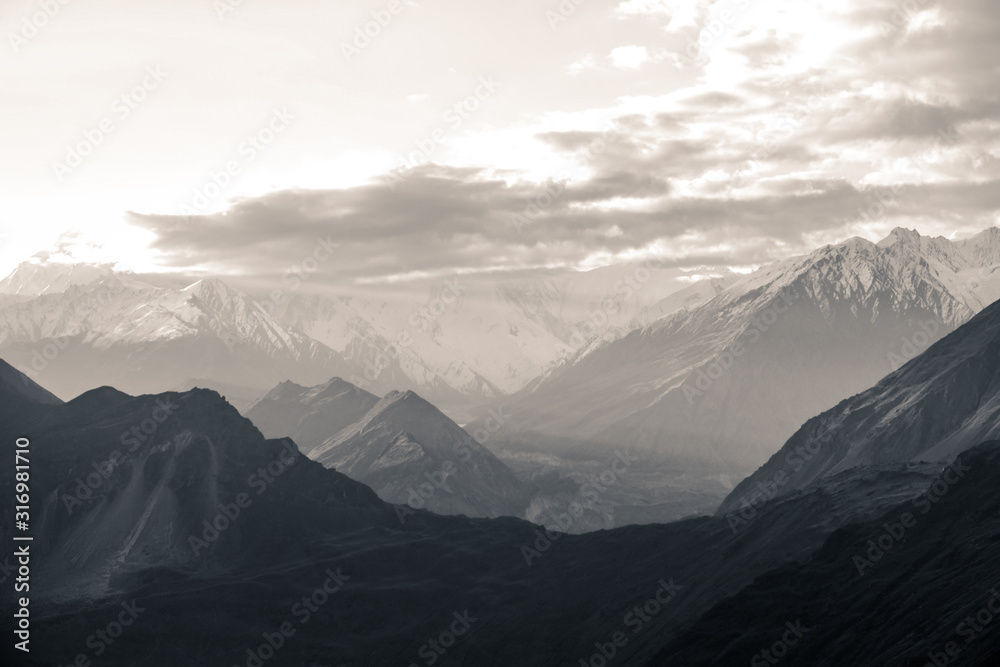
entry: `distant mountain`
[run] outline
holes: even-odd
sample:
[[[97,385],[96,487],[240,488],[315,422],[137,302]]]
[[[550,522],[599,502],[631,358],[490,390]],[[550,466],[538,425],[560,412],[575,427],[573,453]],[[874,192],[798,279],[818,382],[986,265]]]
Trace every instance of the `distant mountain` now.
[[[288,386],[279,387],[247,414],[260,421],[265,432],[276,433],[285,425],[293,428],[311,458],[373,488],[380,497],[388,502],[422,508],[441,514],[461,514],[476,517],[522,516],[532,491],[488,450],[435,407],[413,392],[391,392],[380,400],[336,378],[327,385],[303,392]],[[287,402],[288,394],[298,395],[298,410],[291,410],[279,404]]]
[[[248,280],[248,291],[210,278],[199,283],[176,274],[138,274],[115,272],[108,266],[31,262],[25,262],[0,284],[0,312],[20,305],[5,317],[15,336],[0,331],[0,351],[23,369],[46,364],[34,354],[68,327],[42,332],[41,322],[67,324],[66,303],[95,290],[108,299],[101,287],[115,281],[134,291],[126,311],[99,310],[92,315],[96,332],[84,326],[68,326],[108,347],[134,327],[137,316],[162,329],[143,331],[142,344],[180,336],[170,313],[184,319],[175,306],[158,302],[162,295],[191,291],[216,291],[218,298],[206,297],[205,324],[224,341],[244,340],[256,348],[268,337],[267,329],[300,336],[299,348],[311,341],[339,356],[334,368],[321,365],[322,374],[311,374],[311,357],[294,368],[279,361],[253,362],[265,372],[253,374],[214,369],[197,349],[187,354],[202,360],[197,369],[176,368],[154,386],[109,372],[100,375],[105,359],[95,363],[88,351],[81,351],[72,368],[88,368],[73,379],[57,373],[44,379],[60,394],[69,397],[92,385],[85,380],[92,367],[100,380],[138,391],[184,390],[204,385],[222,389],[241,409],[248,407],[277,382],[288,379],[310,385],[337,374],[380,396],[392,390],[415,390],[464,424],[482,403],[518,390],[565,359],[597,341],[613,339],[678,307],[690,306],[714,292],[708,282],[683,289],[683,298],[669,299],[683,284],[673,279],[679,272],[628,264],[589,271],[551,270],[534,277],[458,278],[418,287],[352,296],[288,291],[276,299]],[[216,327],[232,316],[235,330],[220,332]],[[251,315],[247,300],[256,304],[258,313]],[[34,327],[24,324],[25,317],[36,322]],[[48,371],[61,366],[57,363],[45,365]],[[122,331],[112,333],[103,329],[121,327]],[[39,296],[58,298],[37,302]]]
[[[16,295],[22,297],[30,297],[63,292],[72,286],[88,284],[100,278],[113,275],[113,265],[108,265],[77,263],[71,264],[40,262],[22,262],[7,277],[0,281],[0,295]]]
[[[290,382],[282,383],[269,392],[245,414],[261,431],[268,438],[290,437],[297,442],[302,452],[308,455],[318,446],[347,427],[359,421],[380,401],[378,397],[339,378],[334,378],[327,383],[309,388],[303,387]]]
[[[971,317],[1000,292],[1000,229],[991,229],[965,242],[923,237],[912,231],[897,229],[878,245],[858,238],[768,266],[735,282],[702,305],[682,310],[621,337],[593,346],[522,392],[504,400],[504,408],[517,418],[490,444],[504,459],[532,454],[561,457],[566,460],[601,460],[626,442],[648,467],[733,477],[749,473],[769,457],[806,420],[871,385]]]
[[[988,307],[970,321],[868,390],[850,398],[804,424],[762,467],[736,487],[720,508],[720,512],[735,511],[752,490],[764,485],[778,493],[787,493],[825,477],[859,466],[916,461],[949,462],[972,444],[1000,437],[1000,306],[999,302]],[[772,485],[776,475],[781,475],[781,486]]]
[[[340,355],[321,344],[280,325],[250,298],[217,279],[201,280],[179,290],[157,287],[129,276],[110,275],[81,286],[71,286],[64,292],[44,295],[0,309],[0,350],[11,363],[55,390],[59,395],[69,398],[96,384],[113,384],[133,393],[150,393],[198,380],[209,386],[215,383],[260,389],[261,394],[278,382],[289,378],[309,383],[344,374],[349,370]]]
[[[261,300],[281,323],[339,351],[358,372],[348,380],[378,395],[394,389],[413,389],[455,418],[471,415],[469,408],[521,389],[558,363],[599,340],[611,340],[674,309],[698,304],[714,295],[713,286],[729,278],[685,288],[681,297],[670,299],[681,287],[670,273],[635,263],[586,271],[553,271],[535,278],[456,278],[431,285],[419,298],[390,295],[384,297],[288,295],[274,304],[262,295]]]

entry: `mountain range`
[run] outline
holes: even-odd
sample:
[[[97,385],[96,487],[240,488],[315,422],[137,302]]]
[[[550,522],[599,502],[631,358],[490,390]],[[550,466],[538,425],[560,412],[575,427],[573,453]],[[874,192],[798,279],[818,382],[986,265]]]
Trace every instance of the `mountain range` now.
[[[683,289],[642,265],[553,276],[545,279],[458,280],[426,288],[425,300],[289,293],[277,301],[219,280],[119,273],[106,266],[24,264],[0,284],[0,354],[65,400],[101,383],[135,394],[206,387],[217,390],[242,411],[248,410],[280,382],[315,388],[338,376],[368,394],[367,403],[396,391],[413,392],[473,434],[489,433],[486,448],[536,492],[522,515],[538,522],[572,502],[580,487],[601,474],[623,448],[641,463],[604,490],[576,529],[665,521],[712,511],[740,480],[766,461],[805,421],[881,380],[1000,296],[1000,229],[957,242],[897,228],[878,244],[857,238],[767,266],[745,277],[734,274],[700,280]],[[492,503],[464,508],[475,515],[496,516]],[[400,440],[393,455],[420,450],[412,441]],[[502,430],[487,429],[493,414],[506,414]],[[340,431],[335,424],[322,424],[324,440]]]
[[[39,664],[66,664],[83,656],[110,665],[177,665],[196,659],[214,664],[255,664],[264,656],[279,656],[274,664],[425,664],[431,655],[441,664],[524,665],[573,664],[609,655],[622,664],[657,664],[683,656],[686,664],[744,664],[771,645],[786,610],[813,632],[786,664],[837,664],[829,656],[852,655],[856,665],[912,664],[952,639],[954,615],[979,608],[998,552],[990,530],[1000,504],[1000,451],[994,443],[959,455],[977,474],[973,484],[958,486],[939,465],[891,464],[860,467],[817,479],[792,494],[775,497],[759,508],[755,520],[736,530],[725,517],[702,517],[665,525],[636,526],[575,536],[549,531],[516,519],[447,518],[416,509],[399,522],[398,507],[386,504],[366,487],[303,456],[292,439],[268,439],[215,392],[203,390],[132,397],[106,386],[63,403],[5,363],[0,362],[0,440],[30,440],[32,511],[32,658]],[[853,558],[887,524],[946,479],[953,486],[943,502],[886,556],[912,564],[905,578],[886,566],[860,576]],[[907,615],[890,626],[895,642],[881,642],[870,630],[885,625],[885,614],[851,614],[856,601],[881,595],[910,601],[921,595],[935,605],[906,604]],[[112,641],[97,641],[95,633],[126,611],[136,620]],[[825,613],[807,615],[796,606],[827,588]],[[952,553],[943,570],[931,556],[946,527]],[[13,493],[13,457],[1,463],[0,493]],[[984,638],[967,651],[985,661],[994,645]],[[14,533],[13,515],[0,518],[0,538]],[[846,633],[858,635],[848,649],[828,644]],[[707,653],[724,656],[711,663],[687,658]]]
[[[664,471],[661,487],[679,473],[699,475],[705,487],[715,480],[731,484],[760,466],[808,419],[871,386],[965,322],[1000,295],[1000,229],[991,229],[964,241],[925,237],[899,228],[877,244],[857,238],[767,266],[732,283],[706,302],[678,310],[615,339],[598,341],[520,392],[503,399],[503,407],[512,417],[507,428],[490,443],[500,457],[515,466],[558,459],[567,467],[603,458],[622,443],[628,443],[647,469]],[[678,482],[679,493],[689,483]]]
[[[743,505],[746,496],[762,486],[771,488],[777,475],[781,480],[774,493],[791,493],[819,479],[861,466],[924,461],[942,463],[953,461],[969,443],[996,439],[1000,432],[1000,302],[990,305],[959,330],[942,339],[900,369],[892,373],[867,390],[845,400],[804,424],[766,463],[734,489],[718,511],[731,513]]]
[[[479,404],[517,390],[578,349],[601,337],[613,337],[662,314],[665,308],[678,307],[709,297],[714,281],[683,290],[675,299],[663,298],[678,291],[683,285],[645,268],[628,265],[585,272],[550,272],[539,277],[492,280],[459,278],[419,292],[378,297],[317,295],[294,291],[281,292],[277,298],[249,282],[244,289],[232,280],[118,272],[105,265],[39,263],[31,260],[20,265],[0,283],[0,351],[16,366],[68,399],[96,383],[112,384],[137,393],[207,386],[221,390],[241,409],[247,409],[277,383],[286,380],[312,385],[338,375],[381,396],[393,390],[416,390],[454,417],[467,421]],[[601,308],[602,325],[592,328],[589,313]]]
[[[268,437],[292,437],[309,457],[373,488],[384,501],[443,514],[462,514],[473,517],[523,516],[532,492],[501,461],[443,413],[412,391],[391,392],[381,399],[339,378],[309,389],[286,382],[278,386],[245,414]]]

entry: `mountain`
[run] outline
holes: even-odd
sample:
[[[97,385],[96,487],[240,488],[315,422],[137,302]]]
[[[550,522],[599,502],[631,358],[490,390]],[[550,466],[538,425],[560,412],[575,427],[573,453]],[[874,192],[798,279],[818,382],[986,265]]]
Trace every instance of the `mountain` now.
[[[303,387],[290,382],[283,382],[269,392],[245,414],[261,431],[267,438],[290,437],[298,443],[301,451],[307,455],[326,440],[361,419],[380,401],[378,397],[339,378],[333,378],[327,383],[309,388]]]
[[[353,367],[360,369],[349,381],[379,395],[394,389],[415,390],[457,420],[467,421],[483,400],[492,400],[519,390],[552,367],[597,340],[610,340],[677,308],[700,303],[714,293],[712,286],[729,279],[725,277],[682,289],[671,273],[643,264],[629,264],[586,271],[550,271],[534,277],[469,278],[462,276],[405,293],[371,296],[289,295],[274,303],[262,295],[261,300],[281,323],[341,352]],[[684,293],[676,299],[668,297],[680,291]]]
[[[63,403],[60,399],[37,384],[25,375],[11,366],[4,360],[0,359],[0,401],[8,405],[12,405],[16,403],[28,403],[46,405],[57,405]]]
[[[103,665],[256,664],[424,664],[527,665],[575,664],[611,650],[621,664],[645,664],[709,610],[783,564],[804,563],[841,527],[881,517],[890,506],[928,490],[924,473],[906,466],[848,475],[767,504],[754,522],[735,533],[722,517],[702,517],[667,525],[631,527],[576,536],[550,531],[517,519],[472,519],[390,507],[367,488],[302,456],[290,440],[267,440],[216,393],[206,390],[134,397],[104,386],[64,404],[0,405],[0,442],[28,437],[31,466],[30,593],[31,658],[39,664],[79,664],[98,658]],[[14,457],[0,458],[0,495],[14,496]],[[982,481],[978,509],[992,509],[998,486],[990,475]],[[0,517],[0,538],[8,539],[15,530],[13,512]],[[0,650],[4,664],[24,664],[7,641]],[[922,635],[928,641],[948,638],[948,627],[932,627]],[[4,608],[17,609],[11,585],[0,589]],[[416,401],[393,396],[396,410],[416,409]],[[858,624],[859,637],[878,637],[877,626]],[[10,637],[15,620],[11,612],[1,624]]]
[[[503,407],[517,418],[490,444],[502,459],[560,456],[570,467],[577,460],[601,460],[626,442],[647,468],[702,474],[704,479],[741,477],[757,468],[807,419],[870,386],[970,318],[1000,290],[1000,273],[996,272],[1000,248],[1000,229],[991,229],[963,242],[923,237],[912,231],[897,229],[879,244],[856,238],[762,268],[729,286],[702,305],[681,310],[621,337],[591,347],[522,392],[504,399]]]
[[[205,323],[218,325],[231,315],[238,331],[211,331],[207,337],[235,341],[248,334],[251,347],[259,346],[276,329],[300,337],[296,345],[315,344],[340,356],[331,372],[323,374],[264,361],[266,383],[257,375],[210,367],[178,368],[154,386],[109,373],[97,377],[133,391],[185,390],[203,385],[221,389],[241,408],[247,408],[278,381],[289,379],[311,385],[337,373],[378,396],[395,389],[416,391],[462,423],[470,420],[481,403],[517,391],[567,357],[598,340],[615,338],[670,311],[709,297],[713,291],[707,282],[682,289],[683,296],[670,300],[684,284],[674,279],[678,273],[636,263],[585,271],[545,270],[534,276],[464,277],[379,291],[360,291],[355,295],[315,294],[291,290],[277,298],[258,284],[235,277],[232,284],[209,278],[199,283],[182,275],[118,273],[106,266],[31,261],[22,264],[0,284],[0,312],[16,306],[6,318],[15,336],[0,331],[0,351],[26,371],[36,371],[33,365],[61,371],[45,379],[55,391],[68,398],[90,386],[83,372],[73,379],[60,376],[73,370],[35,356],[36,348],[53,342],[40,323],[64,321],[66,305],[81,294],[100,289],[105,283],[120,282],[133,291],[126,311],[95,313],[93,319],[114,319],[106,328],[122,327],[123,331],[111,333],[96,321],[97,332],[82,331],[108,345],[129,328],[120,321],[131,321],[139,312],[163,331],[145,330],[143,344],[177,334],[171,313],[184,319],[182,298],[171,304],[154,304],[164,294],[176,295],[188,289],[219,292],[216,298],[206,294]],[[74,366],[100,366],[83,350]],[[171,311],[154,315],[145,314],[153,306]],[[247,299],[260,311],[251,314]],[[282,368],[271,374],[268,364]],[[37,301],[41,295],[56,298]]]
[[[0,294],[24,297],[31,297],[47,294],[64,292],[71,286],[88,284],[96,280],[113,274],[113,267],[109,265],[79,263],[65,264],[27,261],[20,264],[5,278],[0,281]]]
[[[330,430],[321,442],[306,440],[304,445],[313,459],[371,487],[387,502],[408,505],[412,508],[425,508],[436,513],[486,517],[522,516],[532,491],[487,449],[435,407],[411,391],[391,392],[369,409],[360,419],[338,431]],[[319,423],[332,427],[344,422],[351,413],[355,414],[370,397],[348,386],[331,403],[318,418],[299,420],[299,435],[322,434]],[[250,413],[261,413],[257,406]]]
[[[739,485],[720,507],[720,512],[734,511],[742,504],[745,496],[761,485],[769,486],[778,474],[783,481],[775,493],[786,493],[824,477],[858,466],[915,461],[949,462],[971,442],[979,442],[1000,437],[1000,301],[988,307],[971,320],[871,388],[840,403],[835,407],[808,421],[759,469]]]
[[[775,568],[713,608],[676,636],[646,665],[769,665],[781,660],[781,665],[819,667],[846,665],[864,667],[970,665],[996,665],[1000,659],[1000,643],[994,626],[1000,601],[996,575],[1000,560],[1000,441],[992,441],[960,454],[961,463],[943,472],[926,493],[902,503],[871,519],[846,525],[834,532],[809,560]]]
[[[261,394],[281,380],[290,378],[312,383],[349,371],[342,356],[305,336],[281,326],[250,298],[217,279],[200,280],[180,290],[158,287],[132,277],[115,274],[59,293],[47,294],[0,309],[0,350],[14,365],[43,382],[61,396],[69,398],[96,384],[113,384],[133,393],[153,392],[194,382],[257,388]]]

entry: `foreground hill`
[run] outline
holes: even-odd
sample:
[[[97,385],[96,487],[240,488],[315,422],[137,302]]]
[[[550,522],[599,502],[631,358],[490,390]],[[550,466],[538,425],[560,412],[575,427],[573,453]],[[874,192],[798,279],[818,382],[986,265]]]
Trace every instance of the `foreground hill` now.
[[[834,533],[806,564],[788,564],[757,578],[754,583],[718,605],[673,640],[648,665],[768,665],[780,658],[782,665],[818,667],[889,667],[963,665],[996,665],[1000,659],[1000,634],[997,630],[1000,596],[1000,442],[992,441],[965,453],[922,496],[892,508],[873,520],[846,526]]]
[[[79,656],[108,665],[255,664],[261,655],[275,656],[271,664],[348,665],[426,662],[435,643],[450,646],[434,660],[439,664],[530,665],[572,664],[588,659],[620,631],[628,638],[615,652],[624,665],[648,659],[710,607],[783,562],[803,562],[838,526],[878,516],[891,504],[927,489],[926,473],[909,468],[869,470],[770,504],[748,525],[735,532],[724,518],[706,517],[664,526],[635,527],[578,536],[549,533],[523,520],[444,517],[421,511],[402,515],[364,486],[301,455],[290,440],[268,440],[215,393],[207,390],[133,397],[109,388],[93,390],[66,404],[54,404],[23,381],[3,385],[22,402],[16,410],[0,403],[0,441],[31,440],[31,657],[41,664],[71,664]],[[137,617],[113,642],[88,641],[127,610]],[[0,495],[13,495],[13,456],[0,462]],[[0,518],[0,539],[9,539],[14,528],[12,513]],[[5,664],[24,664],[21,654],[12,659],[10,642],[3,646]],[[11,587],[0,592],[5,609],[14,607]],[[406,409],[409,403],[396,397],[386,408]],[[460,637],[438,641],[443,633],[460,630]],[[637,617],[635,607],[657,610]]]
[[[721,506],[720,512],[733,511],[758,485],[770,486],[776,476],[783,476],[777,492],[786,493],[826,476],[863,465],[924,461],[949,462],[971,443],[996,438],[1000,433],[1000,305],[999,301],[985,309],[977,316],[902,368],[886,377],[875,386],[845,401],[804,424],[768,462],[739,485]]]

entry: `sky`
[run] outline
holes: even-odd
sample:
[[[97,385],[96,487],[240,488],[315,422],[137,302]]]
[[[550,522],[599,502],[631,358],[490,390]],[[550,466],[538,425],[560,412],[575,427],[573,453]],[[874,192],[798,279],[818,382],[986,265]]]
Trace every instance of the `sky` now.
[[[1000,14],[994,0],[693,0],[477,0],[473,2],[268,0],[13,0],[0,4],[0,156],[0,276],[32,256],[64,261],[113,262],[122,270],[277,276],[313,256],[325,256],[316,284],[341,287],[399,284],[457,274],[513,274],[542,270],[585,269],[655,258],[680,271],[745,270],[854,236],[877,240],[898,226],[957,239],[1000,223]]]

